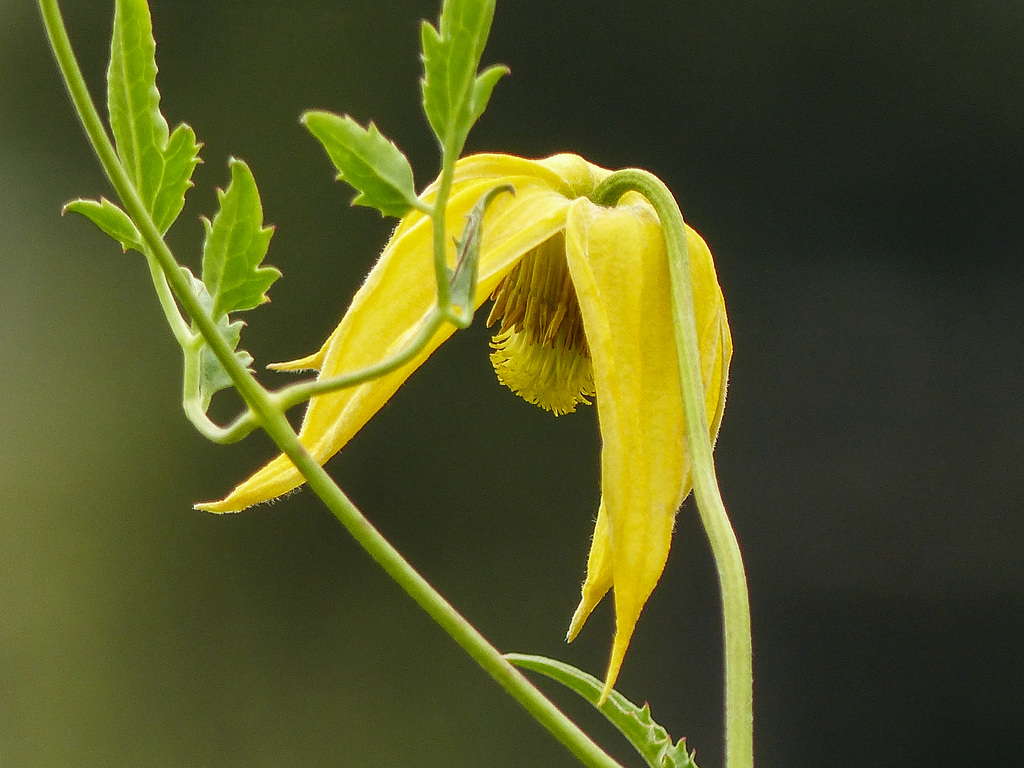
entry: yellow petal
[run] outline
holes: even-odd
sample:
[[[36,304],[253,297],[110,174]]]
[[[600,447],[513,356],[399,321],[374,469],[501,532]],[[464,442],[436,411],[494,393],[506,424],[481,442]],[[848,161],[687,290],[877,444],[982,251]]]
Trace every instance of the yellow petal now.
[[[537,160],[496,153],[482,153],[465,157],[459,160],[456,167],[456,181],[466,181],[476,178],[493,178],[519,175],[531,177],[544,182],[552,189],[571,199],[589,195],[598,185],[610,175],[611,171],[590,163],[577,155],[564,153]],[[432,185],[425,192],[429,195],[436,185]]]
[[[614,587],[616,634],[606,679],[605,695],[613,686],[640,612],[664,569],[676,511],[689,489],[690,465],[685,451],[684,422],[670,299],[670,284],[663,233],[652,207],[631,194],[616,208],[602,208],[582,199],[575,202],[568,213],[566,237],[567,259],[579,302],[593,362],[598,413],[602,439],[602,504],[581,602],[570,631],[574,634],[611,583]],[[712,431],[718,431],[730,346],[723,305],[707,247],[695,232],[687,230],[701,341],[702,359]]]
[[[436,300],[436,286],[433,268],[432,227],[428,218],[415,210],[403,219],[343,319],[319,352],[285,367],[320,367],[322,377],[330,377],[371,365],[402,349],[423,325]],[[520,256],[563,228],[569,200],[552,188],[546,172],[537,176],[535,166],[500,162],[501,156],[490,156],[492,168],[535,170],[535,176],[468,174],[469,178],[457,177],[446,215],[448,231],[453,237],[461,233],[466,214],[485,192],[500,184],[512,183],[516,190],[515,196],[504,195],[496,198],[486,214],[482,237],[476,305],[481,305]],[[416,359],[388,375],[356,387],[313,398],[306,411],[299,438],[320,464],[339,451],[421,363],[455,330],[449,325],[439,330]],[[221,501],[199,504],[196,508],[214,512],[233,512],[276,497],[299,486],[304,481],[290,460],[282,455],[270,462]],[[449,241],[449,262],[454,264],[454,245]]]
[[[587,568],[587,577],[582,589],[581,600],[572,618],[566,637],[566,642],[572,642],[576,637],[593,610],[601,601],[613,584],[612,553],[607,511],[602,500],[599,507]]]

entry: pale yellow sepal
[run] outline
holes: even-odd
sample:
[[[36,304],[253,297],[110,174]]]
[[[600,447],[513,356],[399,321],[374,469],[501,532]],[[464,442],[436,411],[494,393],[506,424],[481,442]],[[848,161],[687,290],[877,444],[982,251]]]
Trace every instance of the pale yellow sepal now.
[[[432,229],[429,218],[416,210],[404,217],[340,323],[319,352],[295,362],[278,365],[283,370],[319,367],[321,379],[365,368],[401,350],[423,325],[437,297],[432,257]],[[484,193],[500,184],[513,183],[515,196],[502,195],[495,199],[488,211],[481,245],[476,307],[483,303],[519,257],[563,228],[569,201],[560,190],[566,188],[566,181],[536,162],[498,155],[468,157],[459,169],[446,214],[446,225],[451,233],[460,233],[468,213]],[[441,329],[414,360],[388,375],[355,387],[311,399],[299,435],[304,445],[321,464],[337,453],[428,356],[455,331],[449,324]],[[195,508],[216,513],[234,512],[277,497],[298,487],[304,480],[289,458],[282,455],[269,463],[220,501],[197,504]],[[503,168],[507,174],[496,178],[485,171]],[[450,244],[449,261],[454,263],[454,245]],[[533,170],[531,176],[516,173]]]
[[[616,630],[603,696],[612,689],[639,615],[667,562],[676,511],[690,489],[690,467],[685,445],[685,424],[679,380],[665,242],[657,216],[647,203],[629,195],[614,209],[601,208],[583,199],[573,203],[567,222],[567,259],[577,293],[593,361],[602,443],[602,498],[580,603],[570,625],[568,639],[574,638],[597,603],[614,586]],[[725,376],[731,349],[723,302],[708,247],[695,231],[687,230],[708,415],[712,435],[717,433],[724,404]]]

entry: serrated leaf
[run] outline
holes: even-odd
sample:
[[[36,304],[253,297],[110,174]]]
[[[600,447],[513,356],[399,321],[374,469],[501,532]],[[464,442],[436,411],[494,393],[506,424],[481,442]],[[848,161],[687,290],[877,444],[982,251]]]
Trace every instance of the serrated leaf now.
[[[220,207],[212,222],[204,218],[206,237],[203,254],[203,282],[211,295],[212,313],[215,319],[230,312],[252,309],[267,301],[266,290],[282,275],[277,268],[260,266],[266,254],[273,231],[273,227],[262,227],[263,213],[258,191],[250,169],[244,162],[233,158],[229,161],[232,179],[226,191],[218,191]]]
[[[220,390],[233,386],[233,382],[226,370],[210,348],[204,343],[200,352],[200,395],[203,412],[208,409],[213,395]],[[240,320],[230,322],[227,316],[222,316],[218,321],[218,329],[225,337],[233,349],[239,344],[241,331],[246,324]],[[235,350],[234,354],[243,367],[249,369],[253,361],[252,357],[246,350]]]
[[[128,215],[120,208],[103,196],[99,201],[87,199],[80,199],[70,202],[64,207],[63,212],[75,212],[87,217],[105,233],[120,243],[124,251],[131,249],[143,252],[142,239],[140,234]]]
[[[540,672],[576,692],[593,705],[620,731],[652,768],[697,768],[692,752],[687,752],[685,738],[675,744],[665,729],[653,721],[648,704],[638,707],[613,689],[605,702],[599,705],[603,684],[600,680],[566,663],[540,656],[517,654],[505,654],[506,660],[519,667]]]
[[[487,208],[497,195],[503,193],[515,194],[514,188],[510,183],[491,189],[482,196],[467,215],[462,235],[456,242],[456,264],[449,277],[451,291],[450,296],[452,305],[460,311],[464,324],[460,327],[468,327],[472,320],[475,303],[480,244],[483,230],[482,221]]]
[[[185,124],[179,124],[171,135],[163,153],[163,178],[152,205],[151,213],[160,232],[165,233],[177,218],[183,208],[187,190],[193,186],[191,177],[196,166],[201,162],[198,153],[202,145],[197,142],[193,129]]]
[[[413,172],[408,160],[395,144],[382,135],[372,121],[365,129],[349,116],[340,116],[326,111],[309,111],[302,116],[301,122],[322,144],[338,170],[338,179],[346,181],[359,192],[352,204],[376,208],[384,215],[400,218],[412,208],[416,200]]]
[[[470,126],[476,122],[485,110],[495,86],[502,77],[509,73],[509,69],[503,65],[494,65],[483,71],[474,81],[470,112],[471,119]]]
[[[199,146],[191,129],[181,124],[170,136],[167,122],[159,110],[160,95],[156,85],[156,47],[147,0],[116,0],[110,60],[107,74],[110,123],[118,155],[136,189],[161,232],[166,232],[182,209],[192,172],[198,162]]]
[[[212,397],[216,392],[233,386],[233,382],[222,364],[204,340],[199,352],[199,391],[203,413],[208,410]],[[236,358],[247,370],[254,360],[247,351],[237,349],[240,339],[240,334],[246,323],[240,320],[232,322],[226,314],[217,318],[217,328],[233,351]],[[213,299],[204,283],[193,275],[189,269],[182,267],[183,271],[190,282],[192,290],[204,310],[213,313]]]
[[[108,106],[112,131],[119,157],[144,200],[154,200],[162,175],[162,168],[157,166],[155,174],[151,172],[154,161],[162,161],[162,150],[168,142],[168,126],[159,109],[160,96],[156,86],[157,68],[155,58],[156,45],[152,33],[151,18],[146,0],[116,0],[110,62],[108,69]]]
[[[424,75],[421,83],[425,113],[443,148],[457,156],[461,151],[471,127],[483,112],[495,84],[509,70],[503,66],[493,66],[478,76],[477,71],[490,29],[495,7],[495,0],[445,0],[437,28],[423,21],[421,34]]]

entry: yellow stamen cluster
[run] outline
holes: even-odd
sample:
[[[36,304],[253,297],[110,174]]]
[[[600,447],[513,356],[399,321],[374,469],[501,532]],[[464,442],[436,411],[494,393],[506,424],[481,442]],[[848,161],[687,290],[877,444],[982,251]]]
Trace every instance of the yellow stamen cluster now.
[[[573,412],[578,403],[590,404],[589,398],[595,394],[593,371],[577,298],[566,263],[564,234],[559,233],[524,256],[493,292],[494,304],[487,322],[489,327],[500,319],[500,326],[491,343],[494,350],[491,360],[499,381],[526,400],[558,415]]]

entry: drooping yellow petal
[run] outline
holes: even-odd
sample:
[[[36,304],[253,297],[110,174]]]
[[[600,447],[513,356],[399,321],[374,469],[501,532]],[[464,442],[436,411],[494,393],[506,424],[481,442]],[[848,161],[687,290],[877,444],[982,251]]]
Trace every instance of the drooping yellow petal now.
[[[602,502],[581,601],[569,631],[573,637],[610,585],[614,587],[616,631],[605,687],[605,695],[614,684],[640,612],[663,571],[668,554],[675,514],[690,487],[690,468],[685,449],[684,420],[671,309],[669,273],[663,233],[654,210],[632,194],[614,208],[603,208],[580,199],[568,211],[565,251],[580,306],[593,364],[602,444]],[[713,433],[718,431],[731,343],[725,323],[724,307],[708,249],[695,231],[687,230],[709,414]]]
[[[399,351],[421,328],[437,298],[432,256],[432,227],[428,218],[415,211],[405,216],[339,325],[318,353],[296,362],[297,367],[319,367],[322,377],[330,377],[369,366]],[[563,229],[569,200],[552,183],[564,189],[565,181],[536,162],[494,155],[467,158],[456,177],[446,216],[447,227],[453,238],[461,232],[467,214],[484,193],[501,184],[513,184],[516,194],[496,197],[485,216],[481,246],[476,306],[482,304],[521,255]],[[413,360],[392,373],[359,386],[313,398],[306,411],[299,438],[321,464],[341,449],[423,361],[455,330],[448,325],[438,331],[421,353]],[[213,512],[237,511],[288,492],[304,481],[290,460],[282,455],[270,462],[221,501],[196,505],[200,509]],[[454,263],[454,246],[449,242],[449,263]]]
[[[572,642],[578,634],[593,610],[597,606],[613,585],[613,562],[608,515],[602,499],[598,512],[587,567],[587,577],[582,589],[581,600],[571,620],[566,637],[566,642]]]

